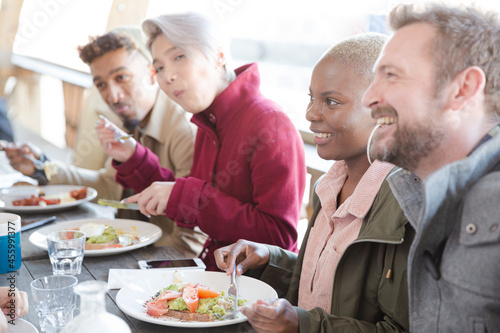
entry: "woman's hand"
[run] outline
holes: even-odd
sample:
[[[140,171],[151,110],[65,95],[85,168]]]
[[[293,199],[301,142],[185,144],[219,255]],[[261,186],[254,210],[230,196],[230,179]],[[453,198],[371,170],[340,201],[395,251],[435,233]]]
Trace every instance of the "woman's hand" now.
[[[299,322],[298,315],[294,307],[285,299],[276,299],[278,300],[268,302],[266,301],[259,300],[250,307],[241,307],[240,309],[243,314],[247,317],[249,322],[255,330],[261,333],[265,332],[274,333],[295,333],[299,331]]]
[[[141,192],[126,199],[126,202],[138,202],[141,213],[149,217],[152,215],[164,215],[169,198],[175,184],[175,182],[153,182],[149,187],[145,189]]]
[[[126,139],[117,139],[115,135],[117,133],[123,137],[127,137],[129,135],[123,131],[118,127],[114,124],[101,118],[97,123],[95,128],[97,133],[98,138],[103,148],[105,153],[110,156],[115,160],[122,163],[128,160],[134,153],[136,149],[137,142],[134,138],[130,137]]]
[[[233,269],[234,264],[238,263],[236,271],[237,275],[240,275],[249,269],[262,268],[269,262],[270,255],[269,250],[264,244],[248,241],[240,239],[234,244],[217,249],[214,254],[217,265],[221,270],[225,270],[227,275],[230,275]]]

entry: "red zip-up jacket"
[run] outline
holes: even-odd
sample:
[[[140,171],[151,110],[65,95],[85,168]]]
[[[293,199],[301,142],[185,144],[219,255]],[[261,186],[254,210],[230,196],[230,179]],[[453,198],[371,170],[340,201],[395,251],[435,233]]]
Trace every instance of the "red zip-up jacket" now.
[[[237,77],[224,91],[219,94],[209,108],[193,116],[191,121],[198,126],[192,170],[189,177],[175,179],[171,170],[160,167],[157,157],[148,149],[138,144],[135,154],[123,164],[113,163],[117,171],[116,181],[139,192],[155,181],[176,181],[166,208],[166,215],[175,220],[180,227],[198,227],[210,236],[201,255],[209,270],[217,270],[213,253],[215,249],[235,242],[241,238],[274,245],[296,252],[297,227],[305,185],[306,171],[303,142],[296,128],[278,105],[262,96],[259,89],[260,81],[257,64],[242,66],[236,70]]]

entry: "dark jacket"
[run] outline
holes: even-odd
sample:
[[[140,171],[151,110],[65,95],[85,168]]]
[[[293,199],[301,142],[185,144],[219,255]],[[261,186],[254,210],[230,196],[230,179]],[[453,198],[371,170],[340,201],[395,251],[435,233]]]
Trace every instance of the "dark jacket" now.
[[[414,231],[400,208],[385,180],[369,212],[363,222],[358,237],[345,251],[341,257],[335,272],[331,309],[331,314],[326,313],[322,308],[316,308],[310,311],[297,308],[300,324],[300,332],[403,332],[408,330],[407,261],[408,252],[414,235]],[[318,200],[301,248],[298,255],[273,246],[269,246],[271,253],[269,264],[261,275],[261,279],[275,288],[280,296],[285,296],[295,306],[298,302],[298,292],[303,259],[310,231],[314,224],[321,207]]]

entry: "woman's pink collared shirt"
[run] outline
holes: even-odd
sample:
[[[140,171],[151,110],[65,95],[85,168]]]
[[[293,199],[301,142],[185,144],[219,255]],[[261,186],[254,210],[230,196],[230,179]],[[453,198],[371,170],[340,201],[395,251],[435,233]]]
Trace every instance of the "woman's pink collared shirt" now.
[[[361,179],[352,195],[337,209],[337,199],[347,177],[347,167],[345,161],[337,161],[317,185],[316,190],[322,205],[315,224],[310,232],[304,257],[302,272],[300,280],[298,306],[307,310],[320,307],[329,313],[331,308],[334,273],[342,254],[349,245],[357,238],[364,218],[370,209],[383,181],[392,168],[392,164],[376,161],[370,166]]]

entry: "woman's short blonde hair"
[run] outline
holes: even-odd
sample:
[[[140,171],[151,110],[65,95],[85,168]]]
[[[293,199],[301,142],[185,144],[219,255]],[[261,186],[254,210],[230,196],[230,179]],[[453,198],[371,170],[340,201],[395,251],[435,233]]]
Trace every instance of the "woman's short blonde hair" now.
[[[185,52],[188,57],[194,57],[192,50],[198,50],[210,61],[215,61],[219,56],[220,52],[223,52],[226,60],[224,67],[227,77],[232,77],[235,73],[229,69],[228,63],[230,58],[228,37],[214,21],[207,17],[198,13],[192,12],[168,14],[145,20],[142,24],[142,28],[148,38],[147,44],[150,51],[152,44],[157,37],[162,34],[175,46]]]
[[[330,47],[325,53],[322,58],[327,56],[332,57],[347,68],[357,73],[362,77],[366,78],[370,83],[374,78],[374,74],[373,67],[385,43],[388,40],[388,36],[378,33],[365,33],[349,37]]]

